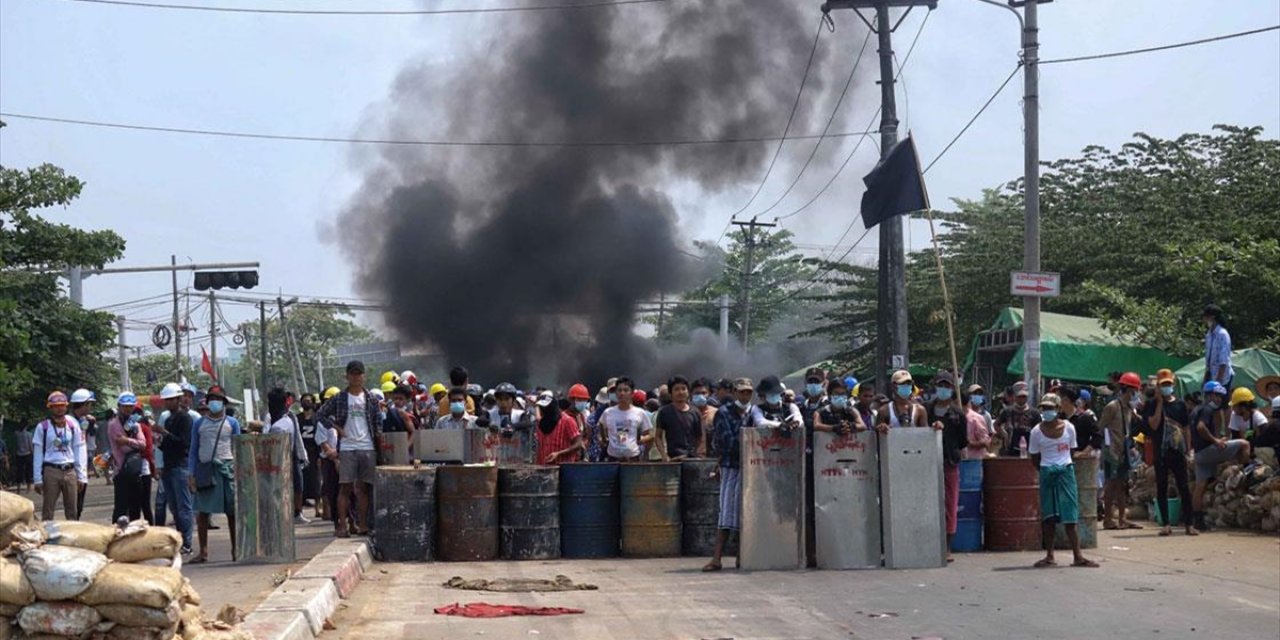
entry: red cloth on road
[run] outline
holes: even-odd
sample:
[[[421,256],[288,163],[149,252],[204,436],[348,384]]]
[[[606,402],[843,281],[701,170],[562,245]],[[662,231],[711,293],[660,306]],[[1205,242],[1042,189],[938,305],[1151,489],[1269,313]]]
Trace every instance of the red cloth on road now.
[[[461,605],[457,603],[435,608],[434,613],[444,615],[451,615],[475,618],[492,618],[514,616],[550,616],[572,614],[581,614],[585,611],[580,609],[557,607],[532,607],[517,605],[498,605],[480,602]]]

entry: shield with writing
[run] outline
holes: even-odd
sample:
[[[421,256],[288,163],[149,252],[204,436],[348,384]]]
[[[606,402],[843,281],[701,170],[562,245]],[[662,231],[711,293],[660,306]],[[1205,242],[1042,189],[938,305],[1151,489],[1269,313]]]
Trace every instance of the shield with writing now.
[[[740,558],[741,568],[748,570],[776,570],[803,569],[806,563],[804,517],[806,494],[804,483],[804,433],[797,430],[785,435],[775,428],[744,428],[741,435],[742,500]]]
[[[842,436],[828,432],[816,432],[814,444],[814,485],[816,556],[818,567],[824,569],[874,568],[881,566],[881,542],[877,434],[872,430]]]

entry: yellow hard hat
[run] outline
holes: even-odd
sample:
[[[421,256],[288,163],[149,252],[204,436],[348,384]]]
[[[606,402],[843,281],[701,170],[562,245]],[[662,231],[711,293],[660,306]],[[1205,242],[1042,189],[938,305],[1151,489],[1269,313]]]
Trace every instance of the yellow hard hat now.
[[[328,400],[339,393],[341,391],[335,386],[331,386],[324,391],[322,395],[322,399],[327,401]]]
[[[429,395],[433,397],[438,394],[448,392],[447,388],[440,382],[436,382],[430,387],[429,391]]]
[[[1245,404],[1254,404],[1255,400],[1255,396],[1251,390],[1243,387],[1239,387],[1234,390],[1231,395],[1230,400],[1230,405]]]
[[[382,374],[380,379],[380,383],[385,384],[389,382],[393,383],[397,381],[398,377],[396,373],[392,371],[387,371]]]
[[[856,397],[860,395],[860,384],[854,386],[850,391],[850,395]]]
[[[384,394],[388,394],[396,390],[397,386],[395,382],[391,381],[384,381],[381,386],[381,390]]]

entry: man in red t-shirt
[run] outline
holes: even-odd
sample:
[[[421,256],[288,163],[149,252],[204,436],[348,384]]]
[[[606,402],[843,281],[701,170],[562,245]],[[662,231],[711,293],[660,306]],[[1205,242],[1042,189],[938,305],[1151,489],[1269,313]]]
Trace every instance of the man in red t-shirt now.
[[[539,415],[537,427],[537,449],[536,464],[548,465],[579,461],[583,450],[583,440],[575,418],[562,410],[551,391],[543,391],[536,400]]]

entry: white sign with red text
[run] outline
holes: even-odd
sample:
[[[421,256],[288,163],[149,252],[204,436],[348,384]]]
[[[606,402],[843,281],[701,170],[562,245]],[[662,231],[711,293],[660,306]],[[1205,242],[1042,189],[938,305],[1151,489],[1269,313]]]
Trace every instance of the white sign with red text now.
[[[1060,295],[1060,274],[1044,272],[1011,272],[1011,294],[1016,296],[1031,297],[1056,297]]]

